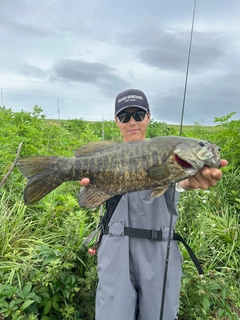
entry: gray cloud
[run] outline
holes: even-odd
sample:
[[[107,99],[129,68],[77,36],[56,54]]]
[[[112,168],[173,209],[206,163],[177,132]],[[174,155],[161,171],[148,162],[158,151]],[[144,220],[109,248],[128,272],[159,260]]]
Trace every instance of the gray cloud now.
[[[67,80],[69,81],[84,82],[97,83],[101,79],[106,78],[112,75],[114,71],[113,68],[101,63],[81,61],[79,60],[64,60],[54,65],[53,69],[52,67],[52,72],[56,75],[56,79],[63,81]]]
[[[147,94],[154,119],[179,123],[180,118],[189,45],[193,2],[187,0],[175,1],[153,0],[150,5],[143,1],[122,1],[103,0],[82,1],[52,0],[33,1],[27,0],[0,0],[1,5],[0,16],[0,39],[1,43],[0,64],[0,86],[3,90],[4,103],[17,109],[29,108],[38,103],[51,117],[56,110],[52,101],[59,101],[63,119],[78,115],[80,105],[82,106],[80,116],[86,119],[99,120],[103,113],[107,120],[113,118],[113,103],[116,95],[121,91],[131,87],[139,88]],[[202,0],[197,3],[186,103],[185,124],[203,120],[205,125],[212,123],[215,116],[221,116],[229,112],[239,111],[239,69],[240,61],[238,37],[240,30],[240,26],[238,13],[240,8],[239,0],[231,0],[231,6],[224,0]]]
[[[115,69],[107,65],[102,63],[81,61],[82,60],[64,60],[54,65],[50,72],[51,75],[49,79],[51,81],[59,81],[63,82],[68,81],[68,82],[87,83],[94,85],[100,88],[103,92],[107,94],[115,90],[119,87],[127,87],[130,85],[129,82],[123,79],[117,74]]]
[[[154,25],[148,25],[147,27],[143,26],[138,29],[126,34],[121,33],[116,40],[123,46],[135,48],[137,58],[143,63],[149,66],[157,68],[161,70],[167,70],[177,72],[185,72],[186,68],[190,38],[190,33],[183,30],[164,29]],[[229,41],[222,36],[219,32],[198,32],[196,31],[193,36],[191,55],[191,72],[198,72],[210,67],[212,68],[218,60],[224,56],[226,52],[226,48]]]
[[[22,37],[38,37],[47,36],[48,32],[46,25],[46,21],[42,20],[43,23],[39,23],[39,18],[35,16],[37,12],[39,17],[40,8],[36,2],[34,5],[27,1],[23,0],[18,1],[16,0],[11,1],[4,1],[4,4],[1,5],[0,16],[0,22],[2,35],[5,35],[11,37],[21,36]]]
[[[28,78],[34,77],[32,78],[46,79],[48,74],[49,73],[45,70],[39,67],[24,61],[11,61],[6,60],[0,67],[0,70],[4,73],[8,72],[7,73],[12,76],[14,75],[18,75]]]
[[[230,113],[239,111],[239,95],[238,93],[239,89],[240,75],[230,74],[210,78],[206,80],[198,80],[193,83],[190,81],[187,90],[185,103],[184,124],[192,124],[193,120],[203,125],[211,125],[216,117],[221,117]],[[169,93],[163,96],[162,94],[155,94],[152,98],[152,108],[151,108],[154,118],[167,122],[180,123],[183,101],[183,88],[177,87],[173,93]],[[237,120],[237,115],[233,117]]]
[[[17,72],[18,71],[20,75],[28,77],[40,78],[43,79],[47,77],[47,71],[44,70],[36,66],[32,65],[28,63],[21,62],[17,64],[15,64],[15,68]]]
[[[49,34],[47,29],[43,26],[45,25],[40,26],[34,23],[32,23],[17,21],[11,18],[2,17],[1,19],[1,23],[4,27],[1,29],[1,33],[2,32],[9,36],[10,35],[14,34],[15,36],[17,35],[21,35],[21,37],[45,37]]]

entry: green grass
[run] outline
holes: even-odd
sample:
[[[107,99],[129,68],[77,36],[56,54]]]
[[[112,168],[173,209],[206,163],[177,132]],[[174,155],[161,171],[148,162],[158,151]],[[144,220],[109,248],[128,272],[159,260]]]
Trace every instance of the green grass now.
[[[0,313],[8,320],[31,320],[35,319],[48,320],[71,320],[94,319],[95,293],[97,282],[96,256],[89,256],[83,244],[83,240],[94,228],[98,221],[99,210],[83,210],[78,206],[77,197],[80,185],[76,182],[63,184],[36,204],[28,206],[23,205],[23,190],[27,182],[16,167],[0,190]],[[230,161],[228,167],[223,169],[223,178],[215,187],[205,191],[199,190],[181,193],[177,231],[186,239],[202,263],[205,273],[204,278],[200,278],[184,247],[180,246],[184,258],[179,320],[200,320],[240,319],[240,267],[239,263],[240,249],[239,221],[240,213],[240,198],[239,194],[240,184],[240,121],[231,121],[229,116],[218,119],[219,127],[204,127],[197,124],[183,127],[183,135],[210,140],[222,147],[222,156]],[[81,120],[62,121],[45,119],[40,107],[35,106],[32,113],[20,112],[15,114],[9,109],[0,107],[0,181],[4,177],[14,160],[19,143],[23,141],[22,156],[42,154],[72,156],[74,150],[86,142],[102,140],[102,122],[88,122]],[[147,130],[148,138],[163,135],[179,135],[179,126],[156,122],[152,120]],[[121,141],[121,136],[113,121],[104,121],[104,135],[106,140]]]

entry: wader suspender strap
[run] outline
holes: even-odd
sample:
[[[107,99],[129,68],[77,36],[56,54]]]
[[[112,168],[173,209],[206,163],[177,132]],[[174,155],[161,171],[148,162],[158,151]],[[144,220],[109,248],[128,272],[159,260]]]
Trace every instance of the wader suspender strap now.
[[[162,234],[162,230],[153,230],[134,228],[128,227],[124,227],[124,235],[130,236],[131,237],[135,237],[142,238],[154,241],[163,241]],[[112,216],[114,211],[118,204],[122,196],[123,195],[118,195],[113,197],[108,200],[106,206],[107,210],[104,216],[101,221],[102,225],[102,235],[104,234],[105,235],[109,234],[109,228],[108,224]],[[203,275],[204,273],[199,261],[193,251],[183,238],[178,234],[174,232],[173,235],[173,239],[171,240],[176,240],[181,242],[185,247],[188,252],[190,257],[195,265],[198,271],[199,275]]]
[[[117,195],[109,199],[106,203],[106,208],[107,210],[103,219],[107,219],[104,221],[102,221],[105,226],[106,227],[111,219],[112,216],[114,211],[118,204],[122,196],[123,195]]]
[[[134,228],[128,227],[124,227],[124,235],[130,236],[131,237],[135,237],[142,238],[154,241],[163,241],[162,236],[162,230],[151,230]],[[199,261],[191,248],[181,236],[175,232],[174,231],[172,240],[176,240],[182,242],[188,252],[190,257],[195,265],[198,271],[199,275],[201,275],[204,273]],[[103,234],[109,234],[109,228],[108,226],[104,228]]]
[[[199,275],[203,275],[204,273],[200,263],[198,259],[191,248],[187,243],[184,238],[180,237],[182,236],[174,232],[173,239],[174,240],[180,241],[185,247],[188,252],[190,257],[195,265],[198,271]]]
[[[123,195],[116,195],[108,200],[107,199],[106,205],[106,209],[107,209],[104,215],[105,216],[102,216],[99,224],[101,228],[102,231],[100,237],[99,242],[99,244],[104,233],[105,228],[108,226],[109,221],[110,221],[114,211],[118,204],[122,196]]]

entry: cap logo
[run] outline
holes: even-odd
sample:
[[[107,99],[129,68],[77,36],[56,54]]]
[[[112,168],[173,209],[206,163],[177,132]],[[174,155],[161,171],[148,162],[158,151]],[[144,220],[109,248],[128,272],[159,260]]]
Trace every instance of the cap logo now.
[[[137,99],[142,100],[143,100],[143,97],[142,96],[134,95],[128,95],[126,96],[125,96],[118,100],[118,103],[120,103],[124,101],[125,102],[132,101],[136,101]]]

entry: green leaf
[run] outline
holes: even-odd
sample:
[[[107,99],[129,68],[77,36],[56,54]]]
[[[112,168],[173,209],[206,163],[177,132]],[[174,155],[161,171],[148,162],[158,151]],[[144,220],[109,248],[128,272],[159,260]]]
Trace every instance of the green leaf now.
[[[218,311],[218,315],[220,319],[221,318],[225,316],[226,314],[225,310],[221,309]]]
[[[41,297],[49,299],[50,297],[49,293],[47,291],[43,291],[45,292],[42,292],[39,294]]]
[[[41,303],[41,297],[40,297],[36,295],[32,298],[39,304]]]
[[[13,307],[17,304],[19,303],[15,300],[12,300],[9,304],[9,309],[13,310]]]
[[[0,301],[0,307],[3,308],[7,308],[8,307],[8,303],[5,301]]]
[[[210,291],[214,291],[222,289],[222,286],[219,284],[216,283],[212,284],[209,288]]]
[[[45,305],[44,308],[44,315],[48,314],[52,306],[52,303],[50,299]]]
[[[210,306],[210,302],[207,296],[204,296],[203,300],[203,304],[204,310],[208,310]]]
[[[23,304],[20,309],[22,311],[29,307],[29,306],[36,301],[32,300],[26,300]]]
[[[28,292],[29,294],[32,288],[32,285],[29,281],[29,283],[25,285],[23,289],[23,293],[25,297],[28,295]]]
[[[30,299],[34,299],[36,295],[35,293],[31,292],[27,294],[25,298],[25,300]]]
[[[56,310],[59,310],[59,306],[57,302],[56,301],[52,301],[54,302],[51,304],[53,304],[53,308]]]
[[[227,298],[228,293],[227,290],[223,290],[222,292],[222,296],[225,301]]]

